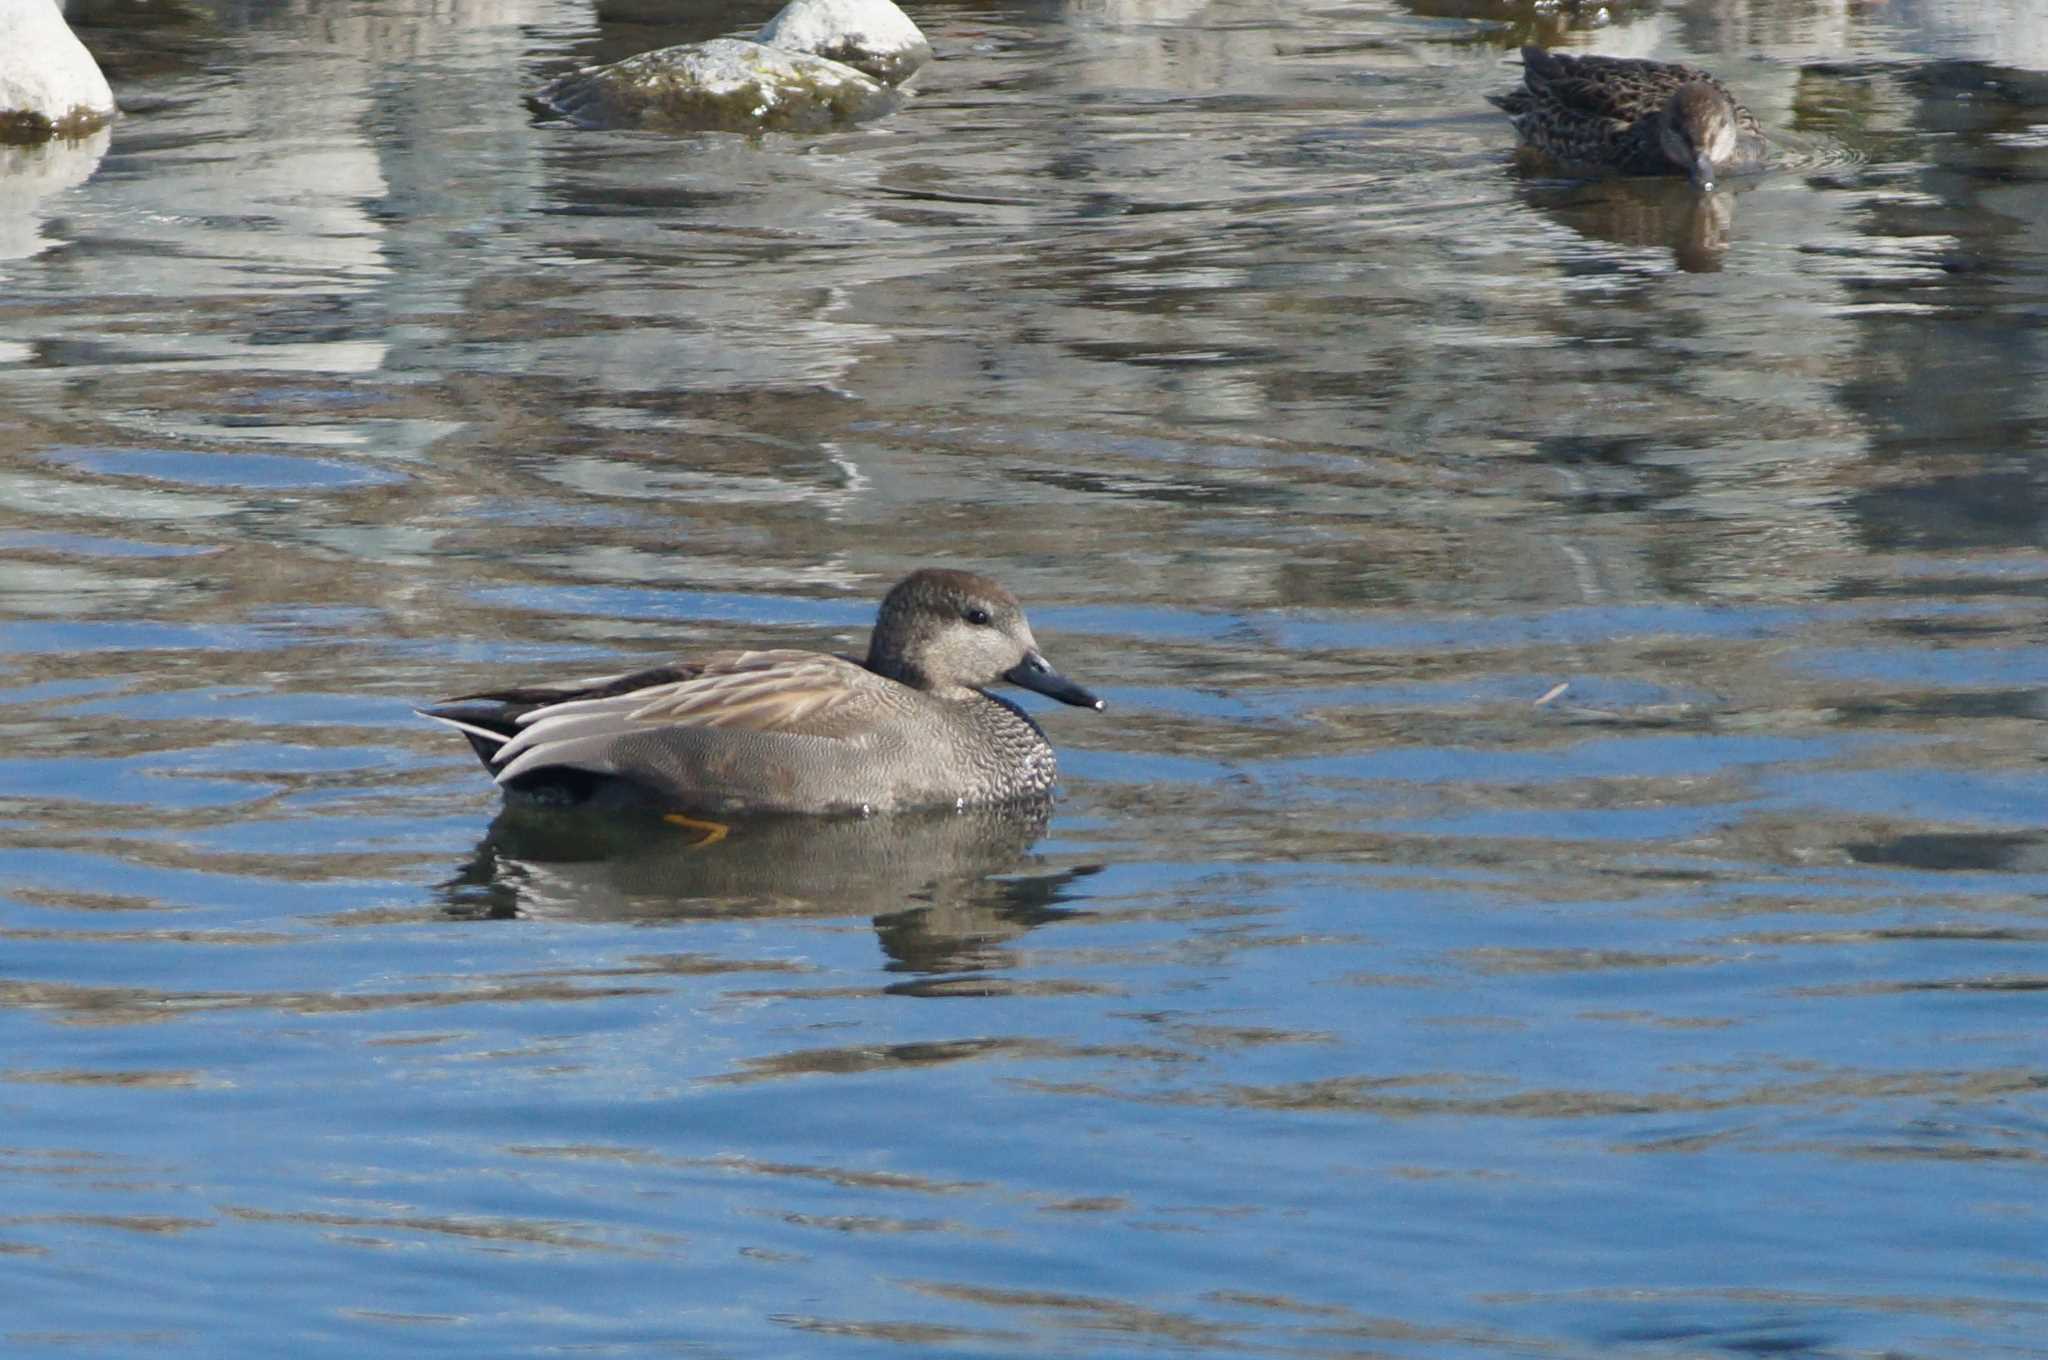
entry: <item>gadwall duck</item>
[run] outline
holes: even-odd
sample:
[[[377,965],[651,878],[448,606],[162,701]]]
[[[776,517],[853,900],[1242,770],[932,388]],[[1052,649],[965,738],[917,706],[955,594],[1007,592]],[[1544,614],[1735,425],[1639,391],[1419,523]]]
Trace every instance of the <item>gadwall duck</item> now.
[[[983,690],[1001,679],[1076,706],[1101,710],[1103,701],[1055,671],[1042,657],[1019,601],[992,579],[961,571],[926,568],[902,580],[883,599],[865,660],[799,650],[725,651],[613,677],[519,687],[464,696],[419,711],[464,733],[501,788],[576,800],[618,783],[676,808],[710,814],[876,812],[923,807],[982,805],[1048,795],[1056,779],[1055,755],[1037,724],[1018,707]]]
[[[1522,50],[1524,85],[1489,100],[1507,112],[1523,143],[1568,173],[1685,174],[1701,190],[1711,190],[1722,173],[1761,166],[1768,153],[1760,124],[1719,81],[1703,70],[1680,64],[1597,56],[1570,56],[1527,45]]]

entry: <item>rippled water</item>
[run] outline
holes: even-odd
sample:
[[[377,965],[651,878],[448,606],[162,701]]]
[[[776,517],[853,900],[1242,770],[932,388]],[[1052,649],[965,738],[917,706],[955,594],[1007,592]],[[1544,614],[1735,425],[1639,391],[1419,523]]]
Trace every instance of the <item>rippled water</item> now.
[[[566,0],[210,0],[142,7],[74,5],[130,114],[96,144],[13,156],[0,183],[0,1044],[0,1344],[11,1354],[440,1353],[2008,1356],[2048,1352],[2043,719],[2048,37],[2025,1],[1617,5],[1605,27],[1463,3],[913,5],[941,55],[904,112],[864,130],[807,140],[586,134],[529,122],[519,92],[570,63],[756,25],[772,6],[589,9]],[[410,706],[482,684],[737,644],[857,647],[880,590],[910,565],[941,560],[987,569],[1020,592],[1054,661],[1111,701],[1101,716],[1039,703],[1067,777],[1051,824],[955,817],[762,829],[701,850],[657,827],[505,815],[467,751]],[[1705,204],[1663,186],[1570,184],[1517,168],[1488,93],[1529,38],[1702,62],[1743,92],[1784,148],[1780,166]]]

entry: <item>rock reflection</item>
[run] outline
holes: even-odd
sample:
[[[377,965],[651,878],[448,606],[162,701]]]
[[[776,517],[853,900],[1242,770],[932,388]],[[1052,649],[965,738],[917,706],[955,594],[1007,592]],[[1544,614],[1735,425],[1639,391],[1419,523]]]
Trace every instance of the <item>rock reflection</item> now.
[[[726,837],[711,843],[647,810],[599,813],[509,803],[496,818],[470,860],[440,891],[448,914],[475,919],[550,917],[593,921],[686,920],[726,917],[870,915],[894,968],[911,971],[955,971],[996,966],[1001,944],[1066,913],[1055,904],[1086,867],[999,880],[994,877],[1016,868],[1045,830],[1051,804],[1039,804],[866,818],[775,818],[736,823]]]
[[[1854,863],[1934,871],[2040,873],[2048,869],[2048,832],[1908,831],[1888,837],[1848,841],[1842,847]]]
[[[59,244],[42,232],[48,214],[42,201],[85,182],[98,167],[110,144],[110,131],[104,127],[82,138],[49,141],[33,146],[0,146],[0,260],[26,259]]]
[[[1528,43],[1548,47],[1562,44],[1573,34],[1634,22],[1655,10],[1654,0],[1401,0],[1402,8],[1419,17],[1474,22],[1476,41],[1510,51]],[[1614,44],[1601,43],[1603,51]]]

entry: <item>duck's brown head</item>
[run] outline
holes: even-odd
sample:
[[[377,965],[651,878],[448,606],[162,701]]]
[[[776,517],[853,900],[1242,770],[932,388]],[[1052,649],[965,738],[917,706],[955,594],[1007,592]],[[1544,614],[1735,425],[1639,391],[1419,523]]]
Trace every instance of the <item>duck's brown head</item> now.
[[[1703,191],[1714,189],[1718,171],[1736,160],[1739,148],[1738,114],[1732,99],[1720,88],[1704,80],[1690,80],[1674,89],[1665,104],[1659,130],[1659,144],[1665,155]]]
[[[1040,653],[1021,605],[1010,592],[986,576],[950,569],[922,569],[892,587],[880,608],[865,665],[870,670],[941,698],[964,698],[967,692],[1005,680],[1072,705],[1101,709],[1103,701],[1054,670]]]

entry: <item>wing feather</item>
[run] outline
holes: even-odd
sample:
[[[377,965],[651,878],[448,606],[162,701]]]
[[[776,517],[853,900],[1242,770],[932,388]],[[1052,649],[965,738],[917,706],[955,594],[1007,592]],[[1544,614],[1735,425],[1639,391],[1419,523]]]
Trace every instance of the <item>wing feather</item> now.
[[[507,785],[529,770],[551,766],[571,766],[606,773],[611,771],[610,751],[617,738],[617,733],[600,733],[558,742],[550,742],[530,748],[519,755],[495,775],[495,783]]]
[[[1572,55],[1524,49],[1525,83],[1532,93],[1564,110],[1625,125],[1657,109],[1677,87],[1695,79],[1715,83],[1707,73],[1685,65],[1626,58]]]
[[[517,715],[518,731],[491,755],[501,785],[540,767],[565,765],[607,771],[613,745],[623,738],[671,728],[731,728],[835,738],[851,724],[845,722],[875,697],[876,676],[849,660],[824,654],[790,650],[717,653],[682,668],[663,668],[641,673],[654,683],[632,689],[611,681],[590,698],[570,693]]]

